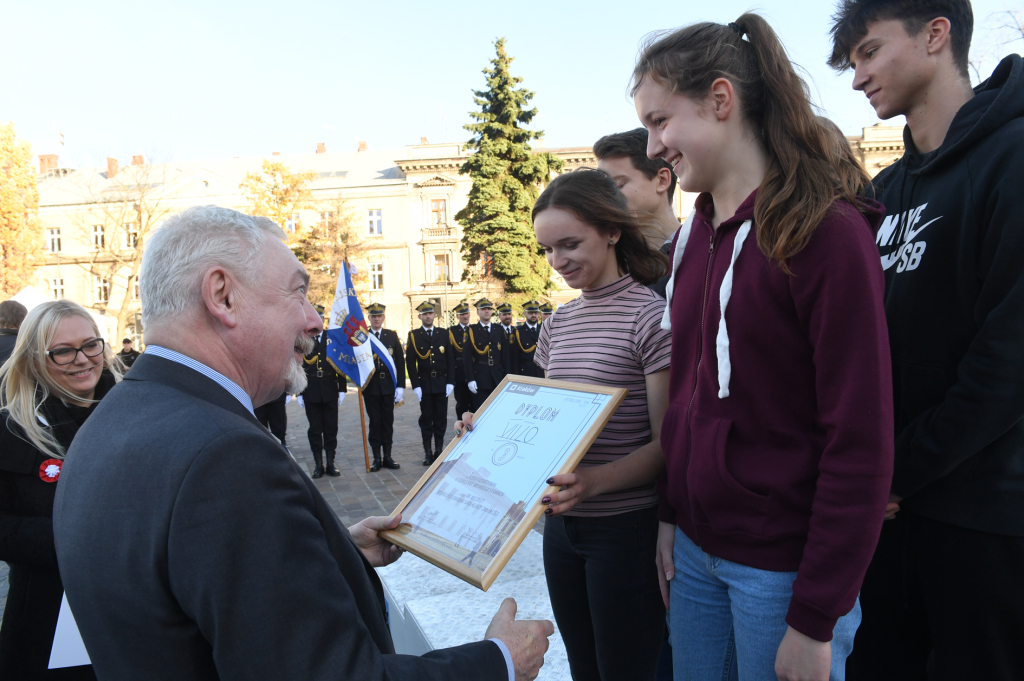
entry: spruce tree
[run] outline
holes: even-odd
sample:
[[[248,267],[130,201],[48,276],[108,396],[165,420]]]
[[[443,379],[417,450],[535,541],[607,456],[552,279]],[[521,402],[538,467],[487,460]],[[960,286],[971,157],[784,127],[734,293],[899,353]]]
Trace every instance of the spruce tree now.
[[[491,60],[491,68],[484,69],[488,90],[474,92],[474,100],[481,110],[469,113],[476,122],[463,126],[474,135],[465,147],[475,150],[461,168],[459,174],[469,174],[473,182],[466,207],[455,216],[463,229],[463,256],[468,266],[463,278],[472,279],[486,253],[492,258],[490,275],[502,282],[507,293],[536,297],[544,295],[553,288],[551,269],[536,242],[532,226],[531,213],[541,185],[547,182],[552,171],[562,170],[563,162],[550,153],[532,153],[529,141],[543,138],[543,132],[524,129],[538,113],[536,108],[525,108],[534,96],[533,92],[517,87],[523,79],[511,75],[509,68],[513,59],[505,52],[505,38],[496,40],[496,57]]]

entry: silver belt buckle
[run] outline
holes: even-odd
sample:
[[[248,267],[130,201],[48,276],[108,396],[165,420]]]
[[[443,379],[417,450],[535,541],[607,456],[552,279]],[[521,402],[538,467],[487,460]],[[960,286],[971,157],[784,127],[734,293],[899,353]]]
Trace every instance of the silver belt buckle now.
[[[317,378],[322,378],[323,376],[323,372],[322,370],[318,370],[317,373]]]
[[[437,372],[435,371],[431,371],[431,377],[437,377]]]
[[[494,365],[494,361],[493,359],[489,357],[488,360],[488,366],[492,366]]]
[[[381,372],[379,375],[380,380],[384,380],[385,378],[385,373]]]

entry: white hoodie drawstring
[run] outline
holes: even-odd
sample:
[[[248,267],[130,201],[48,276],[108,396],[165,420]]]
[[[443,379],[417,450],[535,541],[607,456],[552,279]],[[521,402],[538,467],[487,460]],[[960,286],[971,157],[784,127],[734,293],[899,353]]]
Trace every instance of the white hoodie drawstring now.
[[[729,385],[731,378],[731,360],[729,352],[730,342],[727,329],[725,314],[732,291],[734,267],[739,254],[752,228],[752,221],[747,220],[740,227],[734,240],[729,266],[723,279],[719,294],[721,315],[716,340],[716,350],[718,362],[719,398],[723,399],[729,396]],[[666,287],[666,305],[661,325],[663,329],[671,331],[671,307],[676,273],[680,264],[684,248],[692,227],[693,213],[680,228],[672,263],[672,275]]]

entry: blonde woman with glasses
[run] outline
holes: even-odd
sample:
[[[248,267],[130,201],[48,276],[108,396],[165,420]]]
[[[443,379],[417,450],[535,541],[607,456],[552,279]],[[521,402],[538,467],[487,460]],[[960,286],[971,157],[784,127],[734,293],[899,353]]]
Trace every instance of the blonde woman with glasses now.
[[[54,549],[52,509],[64,455],[76,433],[105,394],[120,380],[119,367],[88,311],[71,301],[55,301],[38,306],[26,316],[10,358],[0,368],[0,559],[10,565],[9,590],[0,633],[0,679],[96,679],[91,667],[47,670],[63,589]]]

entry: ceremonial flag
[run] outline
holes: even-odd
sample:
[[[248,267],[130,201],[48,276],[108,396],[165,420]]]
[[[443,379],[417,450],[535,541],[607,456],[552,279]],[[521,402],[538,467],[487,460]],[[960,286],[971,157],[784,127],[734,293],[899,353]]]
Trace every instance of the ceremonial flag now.
[[[396,368],[387,347],[369,331],[352,283],[349,264],[345,261],[339,278],[333,303],[328,319],[326,356],[328,360],[336,369],[361,388],[365,386],[374,371],[373,354],[377,355],[390,372],[393,382],[397,387]]]

